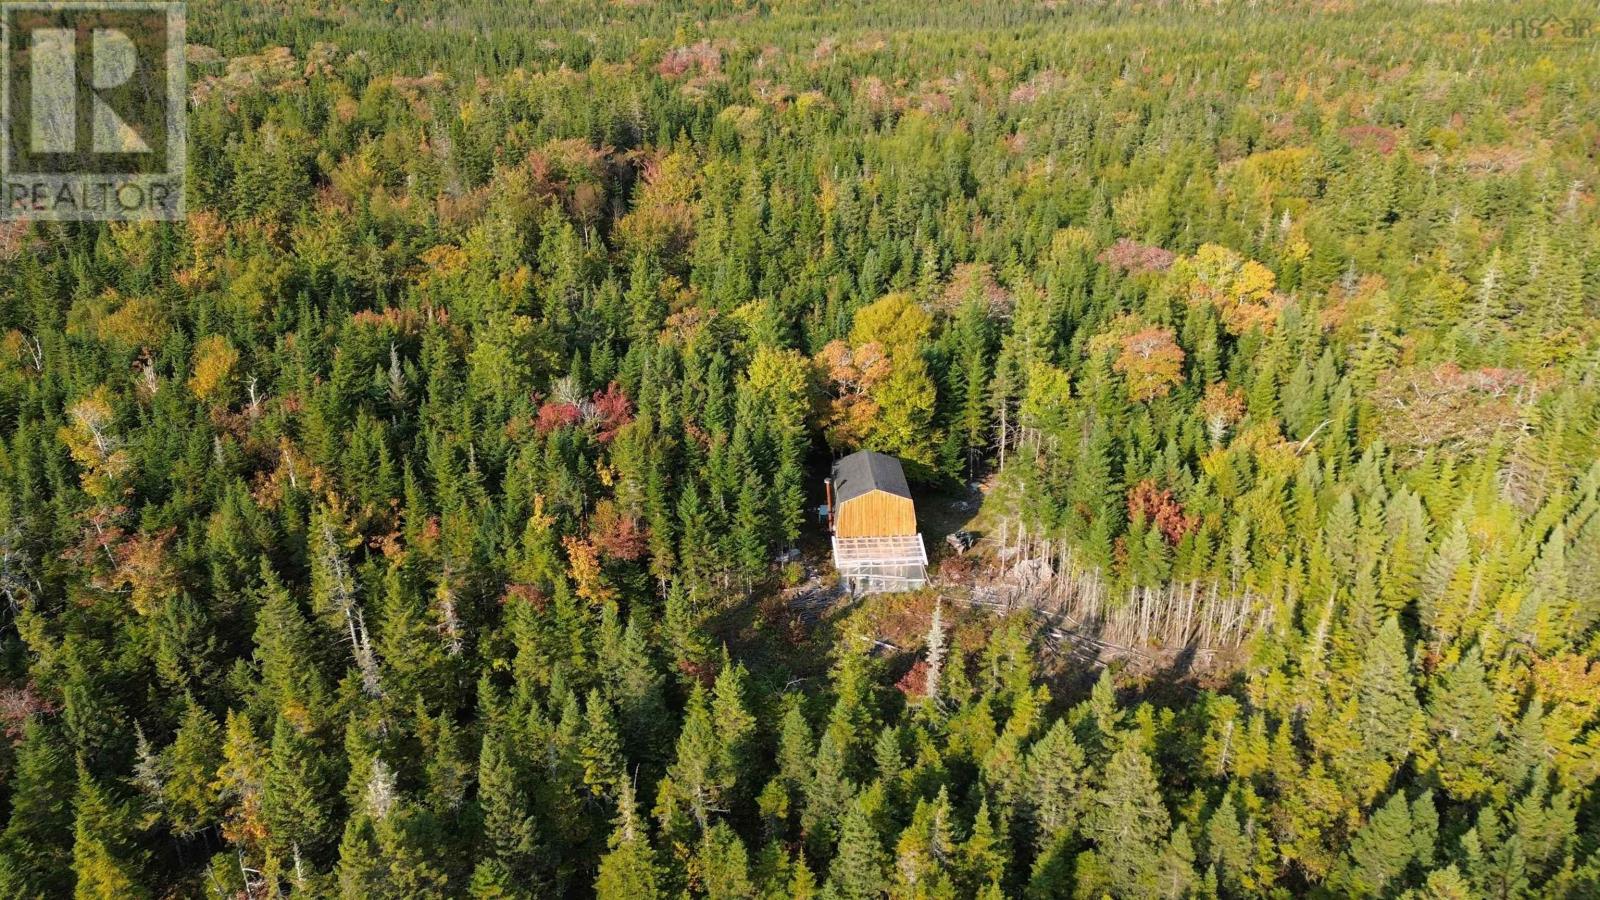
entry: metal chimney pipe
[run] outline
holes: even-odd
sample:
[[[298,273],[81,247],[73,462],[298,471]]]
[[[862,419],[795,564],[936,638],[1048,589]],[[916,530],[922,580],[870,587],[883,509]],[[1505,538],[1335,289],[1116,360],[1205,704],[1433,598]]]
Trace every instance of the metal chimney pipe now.
[[[829,534],[832,534],[834,530],[836,511],[834,502],[833,479],[829,477],[824,479],[825,491],[825,501],[827,505],[827,522]]]

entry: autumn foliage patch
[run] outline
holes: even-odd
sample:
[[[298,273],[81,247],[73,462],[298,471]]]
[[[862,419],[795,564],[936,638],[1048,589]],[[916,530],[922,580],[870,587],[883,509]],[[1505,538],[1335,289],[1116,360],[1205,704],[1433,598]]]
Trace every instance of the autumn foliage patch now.
[[[1174,498],[1170,489],[1157,489],[1153,480],[1140,481],[1128,494],[1128,513],[1130,519],[1142,518],[1158,528],[1168,543],[1175,545],[1198,525],[1197,518],[1186,514],[1181,504]]]

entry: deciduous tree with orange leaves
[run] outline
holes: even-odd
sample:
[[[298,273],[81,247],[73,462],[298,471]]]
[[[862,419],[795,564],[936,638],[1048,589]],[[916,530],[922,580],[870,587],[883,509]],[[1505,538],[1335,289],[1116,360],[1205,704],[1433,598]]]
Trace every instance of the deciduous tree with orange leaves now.
[[[1182,382],[1185,354],[1177,344],[1171,329],[1151,326],[1140,328],[1120,338],[1120,351],[1113,363],[1113,370],[1124,376],[1129,397],[1136,402],[1145,402],[1168,395],[1174,386]]]

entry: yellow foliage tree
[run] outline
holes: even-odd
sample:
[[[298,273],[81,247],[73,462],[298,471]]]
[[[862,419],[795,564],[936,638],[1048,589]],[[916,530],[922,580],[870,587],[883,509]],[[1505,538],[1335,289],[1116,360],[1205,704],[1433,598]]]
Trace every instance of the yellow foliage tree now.
[[[818,354],[817,362],[826,374],[832,395],[822,425],[829,444],[839,450],[851,449],[864,442],[878,413],[878,405],[871,394],[888,375],[890,363],[881,346],[875,342],[854,349],[844,341],[832,341]]]
[[[202,403],[226,403],[229,398],[236,367],[240,357],[238,352],[222,335],[211,335],[200,341],[195,350],[193,376],[186,382],[190,390]]]
[[[871,343],[879,343],[890,356],[906,350],[919,350],[931,332],[932,320],[928,313],[914,303],[909,293],[896,292],[885,296],[855,312],[849,343],[855,348]]]
[[[1270,328],[1275,321],[1283,300],[1275,291],[1275,275],[1260,263],[1246,259],[1231,249],[1215,244],[1205,244],[1191,257],[1183,257],[1174,267],[1176,282],[1191,302],[1208,303],[1217,309],[1227,330],[1237,336],[1255,327]]]
[[[891,293],[856,312],[848,341],[831,341],[816,357],[826,375],[833,397],[823,423],[829,444],[840,451],[864,447],[899,456],[906,461],[933,468],[939,439],[932,426],[937,393],[921,351],[932,329],[932,318],[906,293]]]
[[[110,402],[111,392],[104,384],[68,408],[69,425],[61,429],[60,436],[74,459],[83,469],[81,480],[85,492],[99,502],[110,503],[121,492],[120,480],[133,467],[128,453],[122,446],[122,440],[113,430],[115,414]]]
[[[598,607],[615,598],[616,590],[607,581],[602,570],[596,548],[587,541],[570,535],[562,538],[562,544],[568,554],[570,575],[575,583],[578,596]]]
[[[1021,426],[1026,430],[1055,434],[1065,427],[1071,381],[1067,372],[1047,363],[1035,362],[1030,366],[1026,391],[1019,410]]]
[[[1224,382],[1217,382],[1207,386],[1204,396],[1200,405],[1200,412],[1213,446],[1220,445],[1230,429],[1243,417],[1245,410],[1245,402],[1243,392],[1236,388],[1231,388]]]
[[[678,252],[686,246],[693,233],[695,217],[693,199],[698,187],[698,162],[692,154],[675,151],[647,165],[643,175],[644,183],[636,195],[632,210],[619,221],[617,231],[623,245],[630,253],[643,253],[651,256]]]
[[[1106,331],[1094,336],[1089,343],[1090,354],[1099,354],[1114,350],[1118,353],[1112,363],[1113,370],[1123,376],[1129,396],[1136,402],[1144,402],[1168,395],[1174,385],[1181,383],[1185,354],[1177,344],[1172,329],[1147,325],[1131,314],[1124,314],[1112,322]]]
[[[221,795],[227,805],[227,812],[221,829],[224,837],[253,854],[267,841],[267,829],[262,813],[261,798],[267,759],[266,748],[254,733],[247,717],[231,709],[227,713],[222,763],[213,786]]]

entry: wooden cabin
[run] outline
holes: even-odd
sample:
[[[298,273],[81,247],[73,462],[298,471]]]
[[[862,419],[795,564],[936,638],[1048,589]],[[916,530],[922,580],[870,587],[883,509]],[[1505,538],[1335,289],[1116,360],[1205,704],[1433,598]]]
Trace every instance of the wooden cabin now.
[[[832,494],[829,501],[833,509],[833,534],[841,537],[912,536],[917,533],[914,505],[902,466],[894,457],[870,451],[862,451],[841,459],[834,465],[830,482]]]
[[[836,567],[853,593],[919,589],[926,584],[927,554],[917,526],[914,502],[899,459],[872,451],[860,451],[837,461],[826,484],[829,519]]]

